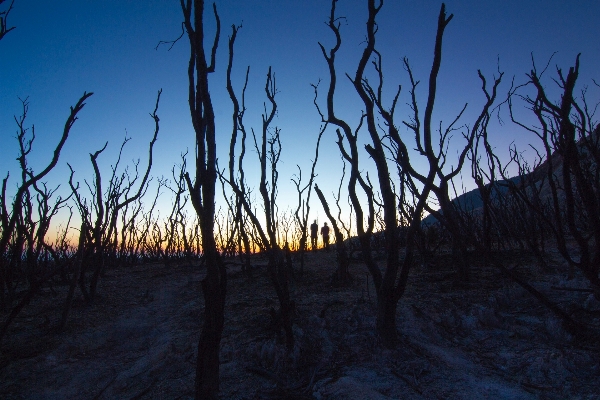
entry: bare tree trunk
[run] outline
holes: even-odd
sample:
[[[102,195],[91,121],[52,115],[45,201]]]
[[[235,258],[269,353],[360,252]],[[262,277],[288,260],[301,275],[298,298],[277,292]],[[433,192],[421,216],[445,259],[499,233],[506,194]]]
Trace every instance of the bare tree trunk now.
[[[84,257],[86,237],[85,231],[87,228],[85,222],[82,222],[79,239],[73,274],[69,287],[69,289],[58,328],[58,331],[62,331],[65,328],[72,304],[73,297],[82,268],[82,265]]]
[[[202,290],[205,304],[204,315],[204,323],[198,345],[198,355],[196,365],[196,399],[217,398],[219,387],[219,358],[220,344],[224,323],[224,312],[226,288],[226,277],[225,270],[213,240],[212,247],[210,247],[210,241],[203,238],[204,257],[207,268],[207,274],[202,283]]]
[[[196,399],[217,399],[219,386],[219,358],[220,344],[224,323],[224,311],[227,281],[225,269],[219,257],[214,236],[215,196],[217,172],[216,163],[215,117],[208,82],[208,75],[214,71],[216,54],[220,35],[220,21],[215,4],[212,5],[217,27],[208,66],[204,46],[204,27],[203,22],[204,0],[192,0],[180,0],[184,19],[184,25],[190,44],[190,56],[188,68],[189,94],[189,104],[192,122],[196,136],[195,178],[193,182],[188,172],[185,176],[192,203],[200,220],[200,225],[203,255],[207,272],[202,284],[204,300],[204,322],[198,345],[198,355],[196,366],[195,395]]]

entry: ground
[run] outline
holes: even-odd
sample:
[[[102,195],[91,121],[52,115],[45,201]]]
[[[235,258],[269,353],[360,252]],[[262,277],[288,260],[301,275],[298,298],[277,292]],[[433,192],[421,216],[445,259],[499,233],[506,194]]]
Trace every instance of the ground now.
[[[294,328],[296,343],[291,353],[286,351],[282,331],[272,322],[271,309],[277,309],[276,295],[266,276],[266,260],[254,257],[254,280],[249,280],[234,261],[228,265],[228,287],[225,324],[221,346],[221,399],[382,399],[479,398],[502,399],[600,399],[600,345],[597,339],[578,340],[564,330],[560,321],[527,292],[495,268],[474,263],[472,284],[456,287],[452,269],[442,258],[435,262],[413,268],[406,295],[399,302],[397,321],[400,337],[396,348],[385,348],[374,333],[375,292],[364,265],[357,259],[349,267],[355,282],[348,288],[333,288],[329,282],[335,267],[335,253],[322,250],[308,254],[304,274],[299,276],[295,259],[296,277],[290,286],[296,305]],[[55,284],[31,302],[12,325],[0,351],[0,398],[157,399],[193,398],[196,350],[201,324],[202,299],[199,285],[205,271],[199,266],[150,264],[108,270],[100,283],[98,300],[90,307],[78,296],[65,331],[59,334],[54,331],[67,288]],[[600,326],[600,303],[588,292],[556,290],[556,287],[586,288],[584,279],[567,280],[558,262],[550,273],[539,270],[524,254],[497,255],[496,260],[515,268],[537,288],[578,319]]]

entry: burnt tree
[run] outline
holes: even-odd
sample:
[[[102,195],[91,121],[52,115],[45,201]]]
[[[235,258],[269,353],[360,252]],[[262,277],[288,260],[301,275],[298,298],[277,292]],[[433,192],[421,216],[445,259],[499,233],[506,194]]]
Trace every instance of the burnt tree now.
[[[204,300],[204,321],[198,345],[198,352],[196,366],[195,393],[196,399],[208,399],[217,398],[219,386],[219,356],[220,344],[224,323],[224,312],[227,280],[226,271],[217,250],[214,234],[215,198],[217,173],[216,162],[215,117],[209,87],[208,76],[215,71],[215,60],[220,34],[220,21],[215,3],[212,10],[216,21],[216,31],[210,54],[210,64],[208,64],[204,44],[204,0],[179,0],[184,18],[184,26],[190,45],[190,57],[187,70],[188,78],[188,100],[191,118],[195,134],[195,179],[186,172],[185,177],[192,204],[199,218],[203,255],[206,267],[206,275],[202,282],[202,289]]]
[[[6,10],[0,11],[0,40],[3,39],[6,34],[14,29],[16,28],[14,27],[8,27],[7,23],[7,19],[9,14],[12,9],[14,4],[14,0],[12,0],[10,4]],[[7,0],[0,0],[0,7],[5,1]]]
[[[365,108],[354,134],[346,122],[338,118],[334,111],[334,95],[337,84],[335,65],[335,56],[341,45],[340,20],[334,13],[337,0],[333,0],[328,25],[336,37],[335,46],[328,51],[320,44],[322,52],[329,67],[330,83],[327,95],[327,118],[321,117],[327,122],[337,126],[338,145],[343,156],[350,164],[349,194],[356,213],[357,228],[364,260],[373,278],[377,293],[377,331],[387,345],[395,342],[397,332],[395,323],[397,303],[404,293],[410,268],[415,258],[415,238],[421,227],[421,219],[431,193],[443,200],[448,199],[448,183],[460,171],[473,140],[474,133],[478,128],[479,121],[466,135],[467,144],[460,154],[457,167],[448,173],[444,173],[448,136],[457,120],[462,116],[462,110],[445,132],[440,131],[440,150],[435,152],[432,124],[432,118],[437,89],[437,80],[442,58],[442,41],[445,29],[453,16],[447,16],[443,3],[439,13],[433,63],[430,73],[427,102],[422,124],[416,97],[416,87],[419,82],[414,80],[408,61],[403,60],[411,82],[410,97],[413,114],[408,122],[402,121],[414,135],[418,155],[427,158],[428,171],[416,171],[410,159],[412,153],[399,132],[395,118],[395,111],[401,88],[396,88],[390,108],[383,104],[384,85],[381,54],[376,50],[376,17],[383,6],[383,1],[368,0],[368,10],[366,44],[354,75],[348,77]],[[385,267],[383,271],[371,258],[367,232],[363,227],[363,212],[356,195],[356,183],[360,184],[366,194],[370,212],[368,217],[369,231],[373,230],[373,193],[368,177],[363,180],[358,169],[357,135],[363,124],[371,140],[364,148],[375,163],[382,206],[386,256]],[[403,232],[406,247],[404,260],[399,260],[399,213],[406,226]],[[375,71],[375,80],[368,80],[366,68],[370,61]],[[393,169],[397,170],[399,182],[392,182],[389,159],[393,160]],[[489,95],[481,115],[486,115],[495,97]],[[496,78],[494,86],[494,92],[500,81]],[[346,142],[351,152],[346,151]],[[378,125],[378,118],[383,122]]]
[[[245,104],[244,97],[248,79],[249,69],[247,69],[245,82],[242,94],[242,101],[241,106],[231,83],[234,44],[239,27],[233,25],[229,44],[229,63],[227,73],[227,88],[234,107],[232,119],[232,133],[230,142],[229,165],[229,173],[227,177],[223,172],[219,173],[220,178],[230,186],[235,195],[236,202],[244,211],[256,233],[259,244],[268,254],[268,273],[279,301],[280,309],[278,313],[272,310],[275,323],[280,322],[285,334],[286,347],[291,350],[294,343],[294,339],[292,327],[292,315],[294,311],[294,303],[291,299],[289,287],[289,269],[286,265],[283,249],[278,243],[278,226],[276,218],[276,202],[279,173],[277,167],[281,153],[280,129],[276,127],[271,130],[270,126],[277,112],[277,105],[275,98],[277,92],[275,78],[270,67],[267,74],[264,90],[269,106],[265,103],[262,118],[262,127],[258,141],[253,129],[254,146],[257,153],[260,166],[260,172],[259,191],[264,211],[265,224],[261,223],[253,207],[242,169],[247,133],[244,123]],[[235,152],[237,140],[241,132],[241,152],[238,158],[237,175],[235,164]],[[241,213],[236,213],[237,218],[241,218]],[[244,222],[240,219],[237,223],[241,225]]]
[[[20,147],[19,160],[22,171],[22,180],[13,199],[12,205],[9,209],[9,201],[6,196],[6,186],[8,179],[8,175],[3,181],[0,205],[1,219],[0,254],[5,255],[12,241],[17,240],[12,246],[13,252],[13,259],[21,259],[27,235],[30,239],[29,243],[33,245],[33,231],[27,233],[24,225],[31,210],[31,196],[30,189],[38,184],[57,164],[62,150],[78,114],[85,105],[85,100],[90,97],[93,93],[84,93],[75,106],[71,108],[70,114],[66,121],[60,141],[56,146],[51,160],[43,170],[36,174],[27,164],[27,156],[30,152],[35,136],[33,129],[31,138],[27,139],[25,135],[27,131],[24,125],[28,109],[28,103],[23,100],[23,113],[20,119],[15,117],[19,129],[17,135]],[[41,284],[46,278],[42,276],[37,276],[32,272],[29,277],[29,289],[24,297],[12,310],[0,329],[0,343],[8,327],[12,321],[37,292]],[[3,255],[0,259],[0,302],[2,307],[6,306],[6,293],[11,290],[12,282],[11,265]],[[41,224],[42,231],[38,230],[38,239],[43,246],[43,237],[50,222],[46,213],[46,221]],[[47,192],[43,195],[46,203],[49,197]],[[53,214],[49,214],[50,219]]]
[[[560,101],[554,102],[550,99],[541,80],[545,69],[538,72],[534,63],[532,70],[527,75],[527,82],[510,89],[508,101],[511,118],[517,125],[534,134],[540,139],[544,149],[544,164],[540,171],[546,175],[544,181],[549,194],[548,207],[542,207],[527,194],[532,190],[525,186],[520,187],[510,180],[510,187],[518,198],[527,204],[531,212],[538,216],[550,229],[561,255],[573,269],[579,269],[593,287],[597,297],[600,297],[600,175],[598,167],[600,160],[600,128],[594,117],[594,108],[587,104],[585,88],[579,100],[574,93],[579,73],[579,54],[573,66],[565,73],[557,67],[558,79],[554,79],[561,92]],[[536,117],[538,125],[534,126],[519,121],[513,112],[513,102],[520,98]],[[521,94],[527,88],[533,88],[533,94]]]

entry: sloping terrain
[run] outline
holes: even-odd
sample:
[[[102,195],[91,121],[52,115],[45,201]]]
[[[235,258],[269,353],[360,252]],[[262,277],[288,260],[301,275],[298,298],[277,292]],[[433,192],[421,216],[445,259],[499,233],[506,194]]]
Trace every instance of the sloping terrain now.
[[[507,181],[502,179],[495,181],[491,193],[491,198],[495,199],[507,193],[510,184],[515,184],[519,188],[524,181],[526,189],[534,185],[539,192],[539,196],[542,203],[551,202],[552,194],[547,175],[550,163],[546,157],[536,168],[522,176],[516,176],[511,178]],[[598,176],[597,166],[596,161],[597,159],[590,155],[590,146],[594,149],[597,158],[600,153],[600,125],[597,125],[595,131],[587,137],[587,143],[582,139],[578,144],[578,151],[581,157],[580,161],[585,164],[590,163],[583,168],[592,174],[591,176]],[[483,206],[483,201],[479,189],[476,188],[455,197],[452,201],[458,208],[465,211],[480,210]],[[551,162],[553,171],[553,175],[558,188],[563,188],[563,156],[555,151],[551,157]],[[428,225],[436,223],[437,219],[433,215],[429,215],[423,219],[423,224]],[[559,197],[562,196],[559,189]],[[490,184],[487,184],[488,189]]]
[[[412,271],[408,290],[398,309],[399,344],[392,350],[383,347],[374,333],[375,293],[365,268],[358,260],[350,266],[355,283],[349,288],[333,288],[328,284],[335,265],[334,251],[309,253],[304,275],[291,284],[297,311],[294,324],[296,343],[292,353],[286,353],[282,333],[272,319],[270,310],[277,307],[274,291],[266,278],[265,259],[254,258],[254,279],[250,282],[234,263],[230,265],[225,327],[221,350],[221,398],[226,399],[344,399],[451,398],[530,399],[600,398],[600,347],[597,340],[579,343],[563,330],[559,321],[525,291],[492,268],[474,267],[472,284],[458,289],[453,283],[453,272],[442,256],[436,264],[419,266]],[[132,398],[162,399],[193,398],[196,346],[200,331],[202,302],[200,292],[203,269],[189,266],[166,267],[156,264],[109,270],[99,289],[100,298],[91,308],[78,299],[65,333],[57,334],[50,329],[58,319],[66,288],[46,288],[43,296],[33,300],[16,321],[3,344],[0,356],[0,399],[65,398],[99,399]],[[516,269],[539,289],[570,312],[583,317],[591,324],[600,325],[600,303],[587,292],[553,290],[566,284],[557,273],[547,274],[526,266],[534,264],[521,254],[504,254],[497,257]],[[568,282],[568,287],[585,287],[584,282],[576,279]]]

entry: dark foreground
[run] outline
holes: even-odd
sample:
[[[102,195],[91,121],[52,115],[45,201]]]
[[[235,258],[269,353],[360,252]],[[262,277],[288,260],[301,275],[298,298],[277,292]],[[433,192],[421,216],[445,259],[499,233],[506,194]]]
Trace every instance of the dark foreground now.
[[[281,333],[273,323],[270,310],[277,307],[276,296],[266,277],[265,260],[255,259],[254,281],[248,281],[235,265],[230,266],[225,328],[221,351],[221,398],[226,399],[408,399],[451,398],[530,399],[600,398],[600,345],[598,341],[579,342],[565,332],[560,321],[527,292],[493,268],[475,267],[471,284],[459,288],[454,284],[452,269],[442,260],[412,270],[409,288],[398,309],[399,344],[392,350],[382,347],[374,333],[375,292],[360,261],[351,265],[355,283],[349,288],[332,288],[328,283],[335,264],[335,252],[309,253],[306,270],[291,286],[297,309],[295,324],[296,347],[287,355]],[[0,351],[0,398],[169,399],[193,397],[196,349],[200,330],[202,269],[188,266],[168,267],[155,264],[112,270],[102,279],[96,306],[87,306],[78,298],[64,334],[53,333],[66,293],[66,287],[47,288],[24,310],[12,326]],[[584,280],[565,281],[559,264],[552,273],[541,273],[525,256],[512,254],[500,257],[507,266],[515,266],[527,280],[578,319],[600,326],[600,303],[585,292],[557,290],[551,287],[586,287]]]

